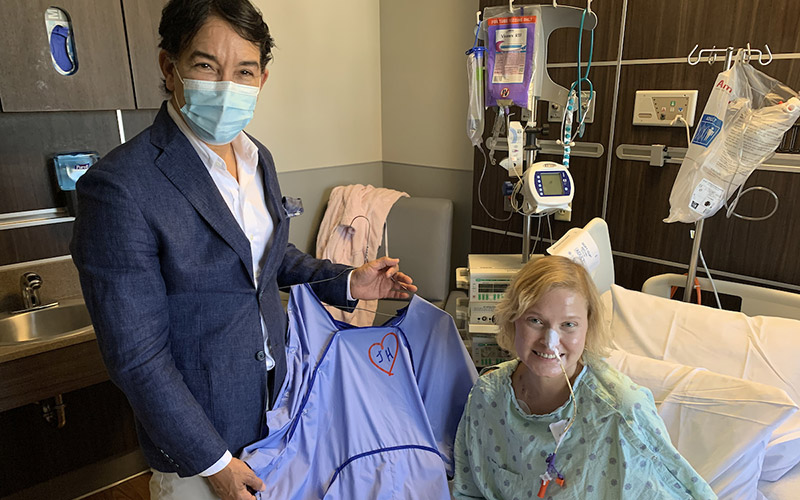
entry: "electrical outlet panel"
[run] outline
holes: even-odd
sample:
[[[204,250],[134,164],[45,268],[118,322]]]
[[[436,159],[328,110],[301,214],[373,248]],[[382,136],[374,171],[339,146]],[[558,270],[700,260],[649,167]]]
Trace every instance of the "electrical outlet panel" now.
[[[569,222],[571,221],[572,207],[572,203],[569,204],[570,209],[568,210],[562,209],[557,211],[554,215],[554,220],[559,221],[564,221]]]
[[[693,126],[696,110],[698,94],[698,90],[652,90],[648,91],[640,90],[636,92],[633,117],[633,125],[672,127],[685,127],[682,121],[678,120],[673,123],[677,115],[681,115],[688,122],[689,126]]]
[[[586,113],[585,123],[592,123],[594,118],[595,102],[597,98],[597,92],[595,92],[595,98],[591,101],[589,101],[591,93],[590,91],[581,91],[581,104]],[[563,118],[563,106],[557,103],[550,102],[548,108],[548,122],[561,122]],[[577,114],[575,114],[573,119],[577,121]],[[587,104],[588,102],[588,110],[587,108]]]

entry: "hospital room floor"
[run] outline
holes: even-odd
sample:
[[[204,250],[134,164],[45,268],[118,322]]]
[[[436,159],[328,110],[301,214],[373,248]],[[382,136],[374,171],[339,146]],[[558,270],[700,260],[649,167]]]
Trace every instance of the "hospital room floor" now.
[[[149,483],[151,473],[147,472],[110,488],[83,498],[80,500],[150,500]]]

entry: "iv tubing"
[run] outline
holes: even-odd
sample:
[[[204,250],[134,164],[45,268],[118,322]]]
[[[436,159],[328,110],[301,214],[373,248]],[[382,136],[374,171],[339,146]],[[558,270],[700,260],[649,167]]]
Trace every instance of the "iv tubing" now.
[[[556,444],[554,454],[559,450],[560,445],[567,433],[574,423],[576,419],[577,415],[577,401],[563,363],[563,360],[559,357],[559,364],[565,377],[570,392],[570,396],[572,400],[573,404],[573,409],[572,416],[566,427],[563,432],[561,437]]]

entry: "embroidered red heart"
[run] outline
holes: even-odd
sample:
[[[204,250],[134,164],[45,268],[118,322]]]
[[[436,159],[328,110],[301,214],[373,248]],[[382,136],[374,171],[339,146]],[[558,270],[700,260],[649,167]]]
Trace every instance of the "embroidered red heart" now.
[[[382,338],[381,342],[376,342],[370,346],[368,352],[370,360],[377,368],[390,376],[393,376],[393,369],[396,359],[397,352],[399,347],[399,340],[395,332],[389,332]],[[388,337],[392,337],[394,340],[394,346],[391,345],[391,340],[389,346],[385,346],[385,341]],[[384,364],[389,362],[391,358],[391,363],[388,370],[382,367],[379,363]],[[378,349],[375,356],[373,356],[373,350],[377,345]],[[379,362],[375,362],[377,358]]]

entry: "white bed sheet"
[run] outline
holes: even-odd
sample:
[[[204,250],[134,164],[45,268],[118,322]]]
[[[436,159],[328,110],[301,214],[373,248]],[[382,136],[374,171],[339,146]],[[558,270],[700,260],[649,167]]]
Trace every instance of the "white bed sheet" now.
[[[800,498],[800,464],[798,464],[778,480],[774,482],[762,481],[758,481],[758,491],[768,500],[795,500]]]

